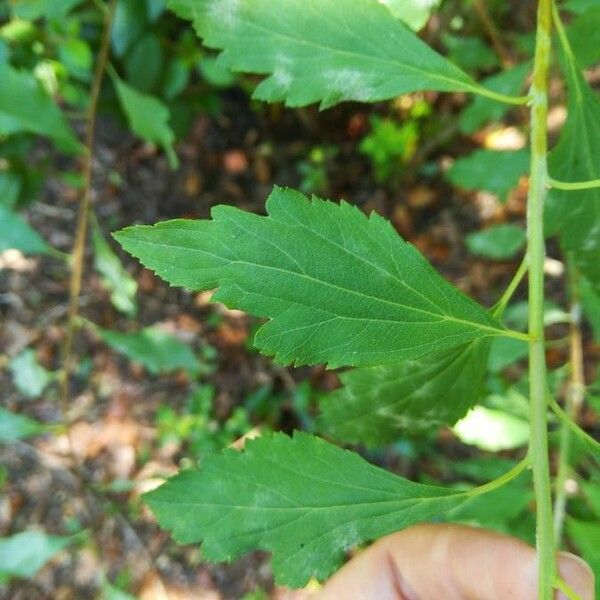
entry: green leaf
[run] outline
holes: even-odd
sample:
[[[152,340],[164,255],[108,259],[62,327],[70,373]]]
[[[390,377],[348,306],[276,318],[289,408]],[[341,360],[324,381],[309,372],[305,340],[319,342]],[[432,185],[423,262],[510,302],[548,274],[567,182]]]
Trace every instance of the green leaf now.
[[[198,62],[198,69],[203,78],[212,86],[221,88],[222,87],[230,87],[235,81],[236,77],[234,73],[222,63],[222,61],[217,58],[210,56],[203,56]]]
[[[451,510],[447,518],[451,520],[493,529],[508,534],[514,535],[511,521],[522,517],[533,500],[533,493],[530,473],[526,472],[515,479],[488,493],[472,497],[456,508]]]
[[[499,373],[512,364],[528,356],[528,345],[525,341],[512,338],[496,338],[492,341],[488,363],[488,369],[493,373]]]
[[[598,293],[586,278],[580,278],[580,286],[581,303],[585,317],[591,326],[594,338],[598,342],[600,342],[600,289]]]
[[[343,387],[323,397],[320,404],[322,412],[316,423],[319,431],[338,440],[350,443],[359,443],[379,447],[397,441],[401,434],[442,424],[453,424],[459,419],[479,400],[490,346],[489,340],[478,340],[464,346],[425,356],[417,360],[395,364],[352,370],[341,375]]]
[[[43,425],[36,421],[24,415],[19,415],[0,407],[0,442],[9,442],[33,436],[44,430]],[[0,571],[2,567],[0,562]]]
[[[460,91],[473,92],[480,89],[471,78],[424,43],[377,0],[279,0],[275,11],[271,0],[170,0],[169,6],[182,17],[193,19],[195,29],[208,47],[222,50],[221,59],[225,65],[235,71],[270,75],[257,87],[254,97],[271,102],[284,101],[287,106],[303,106],[320,101],[323,109],[342,101],[378,101],[392,98],[400,94],[420,90]]]
[[[169,124],[170,118],[170,112],[166,105],[155,97],[140,93],[120,79],[117,75],[113,73],[113,79],[122,108],[128,119],[132,131],[147,142],[160,145],[165,151],[171,168],[175,169],[178,165],[178,159],[173,147],[175,135]]]
[[[118,0],[111,30],[111,45],[114,52],[118,57],[123,57],[132,44],[141,36],[147,25],[148,15],[147,8],[145,0]]]
[[[401,20],[405,23],[412,29],[416,31],[422,29],[429,19],[432,13],[439,5],[442,0],[380,0],[381,4],[385,5],[395,17]]]
[[[7,64],[0,63],[0,80],[2,84],[0,88],[0,135],[7,135],[19,132],[28,132],[51,138],[67,151],[75,152],[80,150],[81,146],[56,105],[44,91],[39,83],[30,73],[14,69]]]
[[[27,20],[36,20],[40,18],[54,19],[57,20],[65,18],[74,8],[83,3],[84,0],[11,0],[12,10],[15,17]]]
[[[43,239],[21,216],[0,204],[0,252],[10,249],[16,249],[28,253],[51,253],[51,248]]]
[[[554,179],[569,182],[583,181],[600,178],[600,100],[584,79],[575,61],[571,59],[567,64],[568,94],[567,102],[568,116],[557,144],[549,156],[549,172]],[[600,261],[598,257],[600,250],[600,188],[574,191],[551,190],[547,200],[546,217],[549,235],[559,233],[561,244],[566,251],[573,253],[576,264],[594,288],[596,293],[600,293]]]
[[[497,55],[488,43],[484,42],[481,38],[473,36],[465,36],[463,32],[459,35],[454,35],[446,33],[442,37],[444,44],[449,51],[449,58],[465,70],[470,71],[489,69],[498,66],[498,59]]]
[[[582,481],[580,483],[581,490],[583,491],[585,499],[597,518],[600,519],[600,481]]]
[[[501,224],[494,225],[484,230],[467,235],[465,240],[467,247],[471,253],[482,257],[494,260],[505,260],[513,258],[522,250],[526,242],[526,234],[522,227],[512,224]]]
[[[14,577],[21,578],[31,578],[55,555],[70,543],[71,538],[67,537],[52,536],[36,531],[25,531],[6,538],[0,538],[0,581],[7,581]]]
[[[565,10],[569,11],[575,14],[581,14],[593,7],[597,7],[597,0],[566,0],[561,4],[561,8]]]
[[[173,336],[155,327],[149,327],[134,333],[123,333],[94,326],[94,329],[109,346],[129,359],[140,363],[152,374],[166,373],[174,370],[183,369],[192,377],[199,373],[199,365],[198,360],[190,347]]]
[[[507,195],[518,183],[520,178],[527,173],[529,166],[529,151],[525,149],[513,152],[507,151],[498,151],[481,149],[475,151],[467,157],[456,160],[446,174],[449,180],[456,186],[471,190],[485,190],[497,195],[503,201],[507,200]]]
[[[600,60],[600,9],[596,1],[596,6],[585,11],[572,22],[566,29],[567,36],[571,45],[573,53],[580,66],[586,68],[592,66]]]
[[[46,369],[39,363],[36,353],[33,349],[26,349],[9,362],[9,368],[13,376],[14,383],[18,390],[28,397],[33,398],[39,397],[47,386],[54,378],[54,374]]]
[[[467,444],[474,445],[481,449],[494,452],[522,447],[527,444],[530,437],[530,430],[527,421],[502,411],[488,408],[482,406],[478,406],[473,409],[460,421],[454,426],[453,431],[461,441]]]
[[[501,120],[510,107],[506,104],[481,96],[477,96],[472,101],[461,113],[459,117],[459,130],[465,134],[471,134],[488,122]],[[495,92],[508,95],[518,95],[522,90],[525,78],[531,67],[529,62],[519,65],[483,80],[482,84],[487,88]]]
[[[567,533],[582,556],[589,564],[595,574],[596,572],[595,584],[596,596],[600,598],[600,577],[596,574],[600,573],[600,554],[597,549],[600,548],[600,523],[596,522],[585,521],[568,518],[566,524]]]
[[[134,88],[143,93],[149,93],[155,88],[163,70],[163,66],[164,58],[161,43],[158,37],[151,33],[145,33],[133,46],[126,57],[124,65],[128,83]]]
[[[114,586],[107,582],[104,582],[102,589],[102,600],[136,600],[135,597]]]
[[[0,171],[0,206],[3,206],[7,209],[11,209],[17,204],[20,194],[22,186],[22,181],[20,176],[16,173],[10,170]]]
[[[111,301],[117,310],[129,315],[135,315],[137,308],[135,300],[137,289],[137,283],[125,269],[118,257],[107,243],[97,225],[92,229],[92,238],[94,250],[95,267],[102,277],[102,281],[104,285],[111,293]]]
[[[212,561],[229,561],[253,549],[261,549],[273,553],[273,570],[278,583],[300,587],[312,577],[322,580],[332,573],[342,560],[344,552],[361,543],[442,514],[462,501],[463,495],[449,490],[415,483],[368,464],[359,455],[344,450],[304,433],[296,432],[293,438],[278,433],[248,441],[242,453],[231,450],[205,458],[200,471],[185,471],[144,497],[162,526],[172,531],[177,541],[183,543],[203,542],[203,556]]]
[[[298,191],[275,188],[267,202],[268,217],[261,217],[227,205],[213,208],[211,221],[176,220],[149,226],[130,227],[114,235],[122,246],[170,283],[196,290],[219,289],[213,300],[271,320],[256,333],[255,345],[281,363],[369,366],[419,357],[429,352],[458,346],[488,335],[501,335],[506,332],[484,309],[445,281],[412,246],[403,241],[388,222],[374,213],[369,218],[357,208],[345,203],[339,205],[314,197],[310,202]]]
[[[59,58],[71,75],[85,82],[89,81],[93,63],[93,56],[91,48],[86,41],[78,38],[73,38],[62,41],[58,47]]]

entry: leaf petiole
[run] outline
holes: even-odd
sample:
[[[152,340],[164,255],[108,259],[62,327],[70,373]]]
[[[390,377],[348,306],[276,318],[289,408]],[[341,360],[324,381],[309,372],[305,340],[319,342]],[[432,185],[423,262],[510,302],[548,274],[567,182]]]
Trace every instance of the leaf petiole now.
[[[508,303],[516,290],[528,271],[528,257],[525,255],[516,273],[499,300],[492,309],[492,315],[496,318],[500,318],[504,312]]]
[[[574,434],[578,437],[592,449],[600,455],[600,443],[578,426],[560,406],[552,396],[548,393],[548,402],[550,407],[560,421],[569,427]]]
[[[477,85],[471,91],[475,94],[500,102],[513,105],[527,105],[531,99],[529,95],[521,96],[515,96],[503,94],[492,90],[483,86]]]
[[[478,486],[467,491],[465,494],[470,497],[474,497],[491,492],[503,486],[521,474],[524,470],[530,466],[529,454],[528,454],[512,468],[508,471],[499,477],[482,485]]]
[[[565,182],[549,178],[548,181],[549,186],[552,188],[569,191],[592,189],[600,187],[600,179],[596,179],[592,180],[575,182]]]
[[[557,577],[554,586],[557,590],[561,591],[569,600],[582,600],[580,596],[572,589],[562,577]]]

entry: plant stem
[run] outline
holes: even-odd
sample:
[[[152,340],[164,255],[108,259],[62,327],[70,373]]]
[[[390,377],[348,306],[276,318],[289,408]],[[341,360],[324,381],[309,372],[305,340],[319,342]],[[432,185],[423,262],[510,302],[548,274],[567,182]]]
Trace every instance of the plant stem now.
[[[100,47],[90,95],[90,105],[88,111],[85,138],[85,154],[83,168],[84,187],[79,209],[74,243],[71,255],[71,270],[67,330],[63,350],[63,361],[61,377],[61,393],[64,407],[68,404],[70,381],[70,375],[73,365],[72,349],[78,311],[83,272],[85,247],[91,202],[93,150],[98,104],[109,52],[110,36],[116,4],[116,0],[111,0],[108,10],[103,10],[104,25]]]
[[[538,600],[552,600],[556,573],[554,534],[548,449],[545,346],[544,337],[544,265],[545,253],[543,216],[546,191],[548,182],[547,157],[548,73],[551,52],[552,0],[539,0],[538,4],[535,61],[530,95],[531,99],[531,164],[527,214],[528,255],[529,259],[529,336],[530,423],[531,433],[529,452],[532,466],[537,514],[536,543],[538,558]]]
[[[514,105],[527,105],[530,101],[530,96],[514,96],[502,94],[480,85],[474,85],[472,89],[472,93],[504,103]]]
[[[530,464],[529,456],[526,456],[508,471],[499,477],[491,481],[469,490],[464,494],[470,497],[477,496],[491,492],[505,485],[523,472]]]
[[[514,62],[505,46],[492,18],[490,16],[487,10],[485,2],[482,0],[473,0],[473,5],[481,21],[485,31],[501,62],[504,69],[506,69],[512,66]]]
[[[600,187],[600,179],[591,180],[587,181],[573,182],[564,182],[549,178],[549,183],[552,188],[570,191],[575,190],[580,190],[591,189]]]
[[[570,336],[570,378],[566,396],[565,412],[575,424],[583,400],[585,386],[583,368],[583,353],[580,323],[579,279],[577,268],[570,256],[567,262],[571,311]],[[566,483],[570,470],[569,458],[570,450],[571,432],[568,424],[562,421],[560,431],[559,454],[555,485],[554,522],[557,548],[560,542],[565,514],[567,499]]]
[[[498,318],[502,316],[507,305],[516,290],[528,271],[528,258],[526,254],[517,271],[501,297],[492,309],[493,316]]]

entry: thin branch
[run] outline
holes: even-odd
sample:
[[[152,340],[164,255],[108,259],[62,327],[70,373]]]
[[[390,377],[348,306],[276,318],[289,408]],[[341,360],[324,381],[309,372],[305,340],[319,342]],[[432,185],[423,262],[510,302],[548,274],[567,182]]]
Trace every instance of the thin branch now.
[[[473,5],[476,11],[485,31],[501,62],[504,69],[509,68],[514,65],[514,61],[504,44],[500,35],[493,21],[487,11],[485,4],[482,0],[473,0]]]
[[[519,285],[527,273],[528,269],[528,258],[526,254],[517,271],[502,296],[492,309],[493,316],[497,317],[501,317],[508,303],[514,294]]]
[[[579,275],[573,260],[569,256],[568,269],[571,320],[569,337],[570,341],[570,377],[566,397],[565,411],[568,417],[573,423],[577,423],[579,411],[583,402],[585,391],[585,384],[583,366],[583,350],[580,320]],[[559,547],[566,512],[567,496],[566,482],[571,472],[570,458],[571,432],[567,423],[561,422],[558,463],[555,485],[554,520],[557,547]]]
[[[110,36],[116,4],[116,0],[112,0],[107,10],[103,11],[104,17],[104,27],[90,97],[90,104],[87,117],[87,124],[85,138],[85,154],[83,166],[84,189],[79,209],[74,243],[71,255],[71,270],[68,317],[66,336],[63,349],[63,360],[61,378],[61,393],[64,408],[68,407],[70,388],[70,376],[73,366],[73,342],[79,305],[79,300],[82,282],[84,257],[91,200],[92,184],[93,150],[95,136],[96,120],[100,94],[109,54]]]

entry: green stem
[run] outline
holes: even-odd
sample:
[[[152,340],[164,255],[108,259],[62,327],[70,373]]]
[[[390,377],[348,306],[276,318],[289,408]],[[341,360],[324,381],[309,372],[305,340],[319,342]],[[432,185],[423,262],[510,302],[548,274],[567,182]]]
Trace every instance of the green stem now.
[[[582,600],[580,596],[560,577],[557,577],[555,584],[556,588],[561,591],[568,600]]]
[[[530,96],[514,96],[502,94],[480,85],[473,86],[472,92],[478,95],[500,102],[513,105],[526,105],[531,101]]]
[[[501,317],[505,310],[508,303],[526,274],[528,270],[528,259],[527,254],[523,259],[516,273],[499,300],[494,306],[492,310],[493,316],[498,318]]]
[[[85,137],[85,153],[82,171],[84,182],[83,192],[79,208],[73,247],[71,254],[71,272],[69,288],[69,302],[66,332],[63,348],[63,353],[61,383],[61,396],[64,413],[68,407],[70,388],[70,376],[73,369],[73,342],[79,308],[79,299],[82,283],[84,267],[84,258],[92,193],[92,184],[93,150],[96,126],[96,119],[103,80],[110,50],[110,37],[116,6],[116,0],[110,0],[110,4],[104,12],[104,24],[100,46],[90,93],[90,103],[88,109]]]
[[[548,403],[550,407],[562,424],[564,424],[592,451],[595,458],[600,458],[600,443],[576,424],[558,404],[551,395],[548,395]]]
[[[470,497],[477,496],[488,493],[503,486],[523,472],[530,465],[529,456],[526,456],[511,469],[499,477],[489,482],[469,490],[464,494]]]
[[[544,265],[545,255],[544,232],[544,204],[548,182],[547,156],[548,75],[551,47],[552,15],[552,0],[539,0],[538,6],[535,57],[533,76],[530,94],[531,100],[531,164],[527,214],[528,253],[529,259],[529,336],[530,423],[531,433],[529,451],[533,472],[534,488],[537,513],[536,542],[538,558],[538,600],[552,600],[556,573],[554,534],[548,449],[545,348],[544,335]]]
[[[564,182],[550,178],[547,180],[552,188],[570,191],[591,189],[600,187],[600,179],[591,180],[587,181],[573,182]]]

